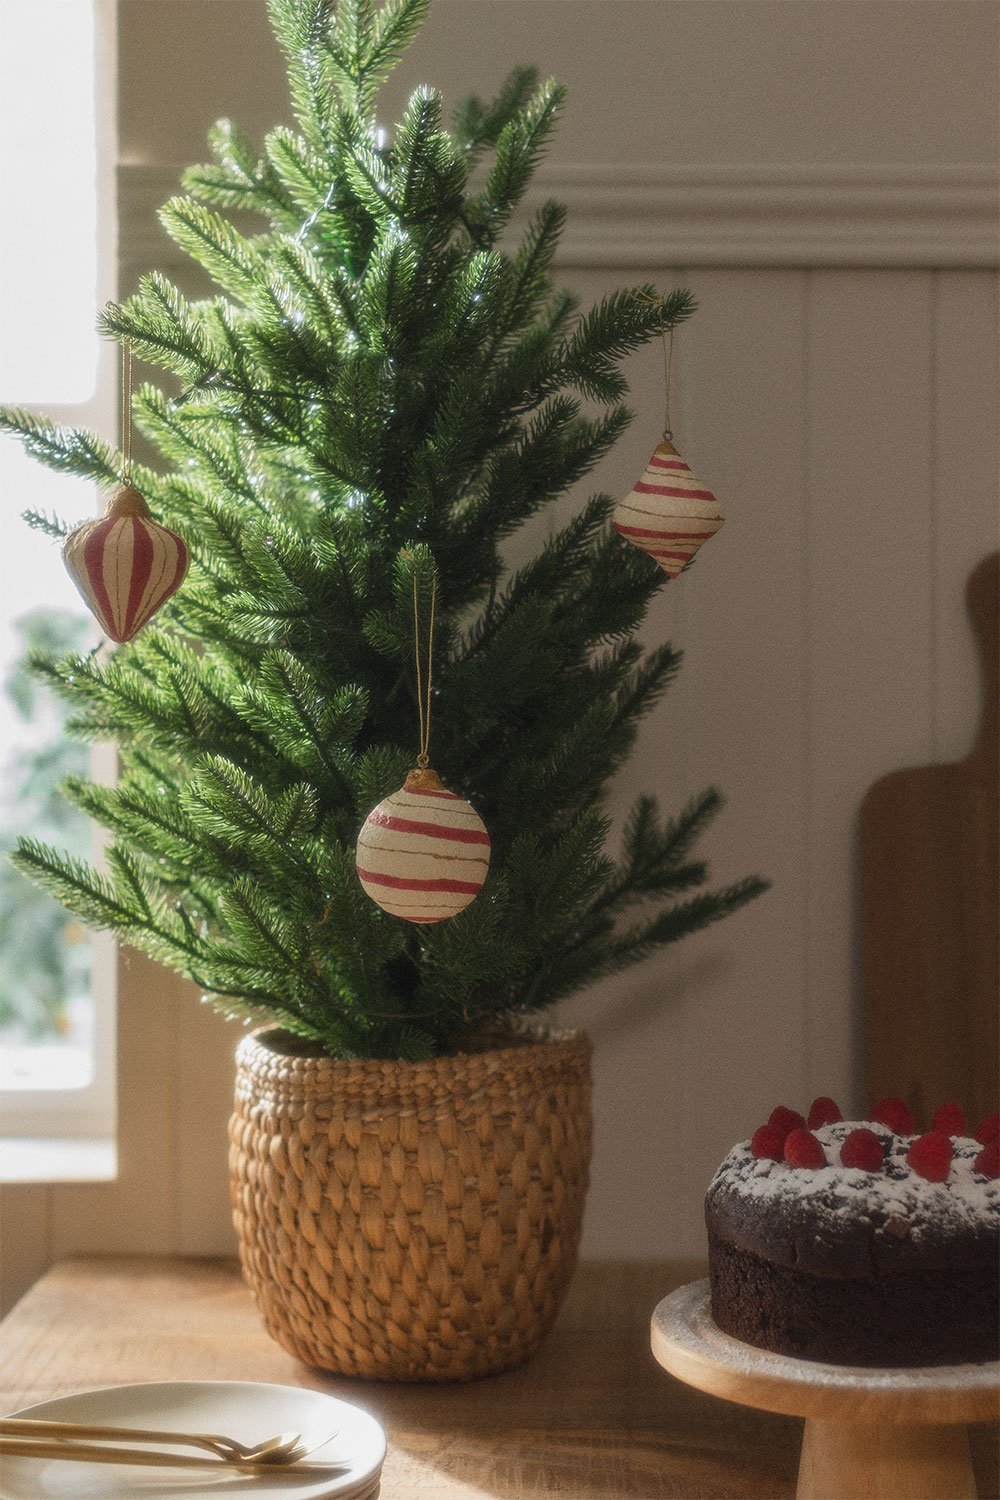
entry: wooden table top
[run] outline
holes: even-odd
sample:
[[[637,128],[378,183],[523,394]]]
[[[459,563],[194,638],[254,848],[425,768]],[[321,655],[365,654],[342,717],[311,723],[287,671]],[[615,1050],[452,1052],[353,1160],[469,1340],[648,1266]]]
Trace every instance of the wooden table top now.
[[[124,1383],[178,1379],[250,1380],[316,1388],[369,1408],[385,1427],[389,1442],[381,1500],[610,1500],[696,1500],[700,1497],[757,1497],[778,1500],[794,1495],[802,1421],[739,1407],[691,1389],[658,1368],[649,1349],[649,1322],[654,1305],[672,1288],[706,1274],[699,1262],[582,1264],[555,1327],[538,1354],[519,1369],[465,1385],[385,1385],[326,1376],[299,1363],[266,1336],[234,1262],[195,1259],[90,1258],[64,1262],[44,1275],[0,1326],[0,1402],[4,1411],[81,1389]],[[989,1427],[971,1432],[980,1497],[998,1496],[996,1435]]]

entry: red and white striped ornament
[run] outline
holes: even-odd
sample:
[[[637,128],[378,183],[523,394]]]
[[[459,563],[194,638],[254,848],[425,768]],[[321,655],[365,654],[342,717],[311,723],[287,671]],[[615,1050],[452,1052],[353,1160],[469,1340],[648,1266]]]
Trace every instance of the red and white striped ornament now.
[[[190,560],[187,545],[179,535],[154,521],[143,497],[128,482],[111,498],[104,517],[82,524],[69,535],[63,546],[64,562],[80,594],[106,634],[117,643],[129,642],[181,585]]]
[[[402,788],[379,803],[368,815],[357,840],[356,869],[364,890],[383,910],[408,921],[422,924],[435,923],[456,915],[473,901],[485,883],[490,857],[490,839],[484,824],[470,804],[445,788],[434,770],[423,767],[410,771]]]
[[[664,439],[655,450],[643,475],[628,496],[619,502],[612,519],[613,530],[652,557],[670,578],[678,574],[703,543],[724,525],[724,517],[715,496],[698,481],[670,441]]]

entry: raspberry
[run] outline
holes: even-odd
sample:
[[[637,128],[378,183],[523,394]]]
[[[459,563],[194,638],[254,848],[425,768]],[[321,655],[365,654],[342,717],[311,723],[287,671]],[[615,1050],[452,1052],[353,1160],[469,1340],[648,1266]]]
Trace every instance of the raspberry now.
[[[789,1132],[784,1144],[784,1158],[789,1165],[804,1169],[815,1170],[826,1165],[826,1158],[821,1143],[811,1132],[803,1128],[795,1128]]]
[[[780,1104],[772,1111],[767,1123],[779,1129],[785,1137],[792,1129],[804,1129],[806,1125],[805,1118],[799,1113]]]
[[[974,1161],[974,1170],[987,1177],[994,1178],[1000,1177],[1000,1141],[995,1140],[986,1144]]]
[[[897,1135],[909,1135],[914,1133],[916,1128],[914,1118],[908,1107],[901,1099],[890,1097],[879,1101],[870,1112],[869,1117],[871,1121],[883,1124]]]
[[[840,1161],[843,1166],[855,1168],[872,1173],[881,1171],[884,1165],[884,1151],[879,1138],[871,1131],[865,1128],[858,1128],[850,1132],[843,1141],[840,1151]]]
[[[833,1099],[826,1096],[818,1096],[813,1102],[810,1107],[807,1120],[808,1129],[814,1130],[823,1126],[842,1121],[843,1117],[839,1108]]]
[[[967,1129],[966,1116],[961,1107],[953,1101],[948,1101],[940,1106],[933,1116],[932,1129],[950,1136],[965,1136]]]
[[[975,1138],[984,1145],[997,1141],[1000,1136],[1000,1113],[995,1112],[985,1117],[975,1132]]]
[[[920,1136],[912,1142],[907,1153],[907,1160],[914,1171],[930,1182],[944,1182],[948,1175],[953,1155],[952,1144],[948,1136],[939,1131],[930,1131]]]
[[[759,1159],[768,1159],[776,1161],[783,1161],[783,1153],[785,1134],[773,1125],[765,1124],[757,1129],[751,1139],[750,1148],[752,1156]]]

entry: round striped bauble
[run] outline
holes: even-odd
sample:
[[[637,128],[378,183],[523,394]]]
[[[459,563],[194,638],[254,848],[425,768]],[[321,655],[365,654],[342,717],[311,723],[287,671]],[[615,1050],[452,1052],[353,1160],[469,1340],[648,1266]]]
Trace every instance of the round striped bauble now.
[[[425,768],[410,771],[402,788],[379,803],[368,816],[358,837],[356,854],[357,874],[366,893],[384,910],[407,921],[424,924],[441,921],[456,915],[473,901],[485,882],[490,859],[490,840],[484,824],[470,804],[445,788],[435,771]]]
[[[117,643],[129,642],[181,585],[189,563],[188,547],[180,536],[154,521],[143,497],[128,483],[113,496],[103,517],[80,525],[68,536],[63,547],[63,558],[76,587],[106,634]]]
[[[664,440],[655,450],[643,475],[628,496],[618,503],[612,521],[615,531],[651,556],[670,578],[679,573],[703,543],[723,525],[724,516],[714,495],[700,483],[669,441]]]

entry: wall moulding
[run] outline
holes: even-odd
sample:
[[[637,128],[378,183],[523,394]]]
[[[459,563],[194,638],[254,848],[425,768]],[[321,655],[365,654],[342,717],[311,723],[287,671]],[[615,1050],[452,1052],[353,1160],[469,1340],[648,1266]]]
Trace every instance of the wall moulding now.
[[[994,168],[986,164],[896,165],[793,164],[676,166],[546,162],[538,172],[525,213],[548,197],[565,203],[570,214],[558,261],[562,267],[729,266],[752,267],[911,267],[988,268],[1000,264],[1000,193]],[[179,189],[181,165],[125,163],[118,167],[120,236],[128,267],[169,266],[184,262],[157,222],[156,209]]]

